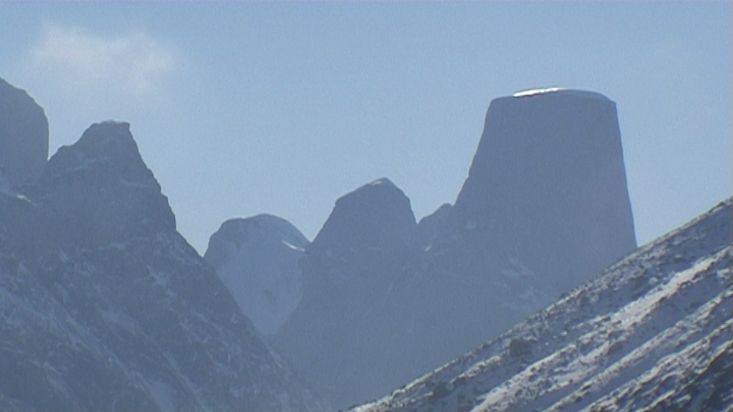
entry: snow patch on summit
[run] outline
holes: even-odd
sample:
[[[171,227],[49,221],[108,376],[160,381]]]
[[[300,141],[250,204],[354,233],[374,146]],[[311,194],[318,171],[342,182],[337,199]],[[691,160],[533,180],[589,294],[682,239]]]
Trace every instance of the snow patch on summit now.
[[[549,93],[556,92],[561,90],[565,90],[564,88],[556,87],[550,87],[546,88],[539,88],[527,89],[516,92],[511,96],[515,97],[523,97]]]
[[[514,98],[523,98],[546,95],[562,95],[586,98],[606,101],[610,101],[610,99],[601,93],[585,90],[577,89],[571,89],[559,87],[549,87],[545,88],[536,88],[523,90],[516,92],[511,96]]]

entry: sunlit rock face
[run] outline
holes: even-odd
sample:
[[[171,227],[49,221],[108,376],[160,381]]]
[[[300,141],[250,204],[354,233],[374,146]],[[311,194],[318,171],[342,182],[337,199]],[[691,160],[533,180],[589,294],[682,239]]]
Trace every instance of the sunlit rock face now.
[[[0,78],[0,180],[7,180],[6,185],[14,187],[28,183],[39,176],[48,158],[49,142],[48,122],[42,108],[23,90],[14,87]]]
[[[212,235],[204,258],[215,268],[219,276],[246,315],[252,320],[256,328],[264,335],[270,335],[276,332],[293,311],[300,301],[302,294],[302,273],[300,261],[309,242],[301,232],[288,221],[272,215],[263,214],[244,219],[232,219],[223,223],[218,231]]]
[[[502,253],[517,259],[531,270],[553,280],[556,294],[572,287],[621,257],[636,247],[633,222],[627,188],[619,128],[615,103],[601,94],[585,91],[552,88],[526,91],[493,100],[487,113],[484,132],[467,179],[455,203],[452,231],[476,249]]]

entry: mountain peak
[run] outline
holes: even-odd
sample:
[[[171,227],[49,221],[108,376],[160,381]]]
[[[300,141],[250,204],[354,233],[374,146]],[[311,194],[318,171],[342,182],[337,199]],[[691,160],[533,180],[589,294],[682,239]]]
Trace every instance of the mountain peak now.
[[[380,178],[362,186],[338,199],[331,214],[314,241],[312,246],[318,250],[323,249],[363,250],[373,248],[388,250],[402,247],[411,243],[415,234],[416,222],[409,200],[402,190],[386,178]]]
[[[93,123],[86,131],[95,130],[101,130],[108,133],[115,130],[118,130],[129,134],[130,128],[130,123],[125,121],[118,121],[111,119],[95,123]]]
[[[337,199],[337,203],[342,202],[350,202],[357,197],[361,200],[377,200],[381,197],[406,197],[401,189],[399,189],[390,179],[383,177],[365,184],[341,197]]]
[[[242,310],[253,322],[255,326],[262,334],[269,335],[275,333],[295,309],[302,296],[302,274],[299,263],[309,242],[296,227],[286,220],[269,214],[261,214],[247,218],[236,218],[225,221],[216,233],[211,236],[204,258],[211,264]]]
[[[4,174],[10,186],[19,186],[34,181],[40,174],[47,160],[49,143],[48,124],[44,111],[24,90],[15,87],[0,78],[0,172]]]
[[[126,122],[108,121],[93,124],[88,128],[84,132],[79,140],[74,146],[79,152],[90,158],[98,157],[99,158],[140,158],[138,147],[130,131],[130,124]]]
[[[308,239],[291,223],[285,219],[269,214],[259,214],[245,218],[233,218],[225,221],[215,234],[211,236],[205,257],[215,266],[220,265],[226,256],[219,256],[219,251],[225,244],[237,249],[259,247],[264,245],[270,247],[281,246],[302,252],[309,243]]]
[[[108,178],[118,178],[123,177],[127,180],[134,180],[138,183],[157,184],[140,155],[138,147],[130,131],[130,124],[126,122],[105,121],[93,124],[85,130],[80,139],[74,144],[61,147],[51,158],[41,177],[42,181],[62,174],[77,173],[88,173],[92,170],[103,171]]]
[[[633,220],[627,188],[621,139],[615,102],[600,93],[573,89],[546,88],[528,90],[492,100],[486,116],[484,131],[464,185],[455,203],[455,227],[470,239],[469,243],[480,248],[479,257],[488,249],[514,255],[536,273],[545,274],[565,273],[568,280],[558,282],[558,293],[606,266],[636,247]],[[574,269],[568,274],[566,261],[574,261]]]
[[[234,218],[226,220],[221,226],[219,231],[234,232],[241,232],[246,231],[250,228],[265,229],[275,234],[279,235],[283,233],[297,233],[299,238],[298,243],[308,243],[308,241],[292,223],[285,219],[268,213],[262,213],[250,217],[242,218]]]
[[[382,177],[371,182],[364,186],[378,186],[385,185],[390,187],[397,188],[395,184],[388,178],[384,177]]]
[[[49,205],[51,210],[56,210],[58,221],[77,222],[78,235],[92,242],[119,240],[121,236],[148,234],[159,230],[175,231],[175,219],[167,200],[153,174],[144,163],[131,132],[129,123],[108,121],[91,125],[75,144],[63,147],[51,158],[33,191],[33,197]]]

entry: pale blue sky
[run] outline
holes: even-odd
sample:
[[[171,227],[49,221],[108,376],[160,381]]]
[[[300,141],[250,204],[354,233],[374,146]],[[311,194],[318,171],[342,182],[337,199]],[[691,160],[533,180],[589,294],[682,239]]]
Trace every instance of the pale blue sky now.
[[[326,2],[322,3],[132,3],[0,3],[0,76],[28,91],[45,109],[50,122],[52,154],[59,146],[73,143],[90,123],[106,119],[129,120],[143,156],[171,201],[181,231],[202,254],[210,236],[226,218],[267,212],[285,217],[312,238],[326,219],[336,198],[373,179],[388,176],[408,194],[418,219],[457,197],[481,134],[485,111],[493,98],[535,86],[560,86],[600,91],[617,102],[632,204],[639,241],[646,242],[685,222],[732,193],[731,3],[677,2],[506,3]]]

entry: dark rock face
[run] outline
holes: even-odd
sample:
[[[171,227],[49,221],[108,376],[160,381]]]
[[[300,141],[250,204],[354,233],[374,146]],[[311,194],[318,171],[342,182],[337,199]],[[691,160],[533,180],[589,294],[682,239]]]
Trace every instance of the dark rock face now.
[[[456,201],[452,229],[475,248],[514,255],[532,271],[552,278],[557,287],[555,294],[568,289],[625,255],[636,247],[636,243],[627,186],[615,102],[597,93],[573,90],[561,90],[518,97],[506,97],[493,100],[487,114],[484,132],[467,179]]]
[[[383,178],[374,181],[338,199],[332,213],[315,239],[309,251],[313,254],[332,256],[341,256],[345,254],[360,253],[370,250],[379,250],[380,252],[399,251],[409,247],[414,242],[416,223],[408,197],[388,179]]]
[[[419,221],[418,228],[418,237],[423,247],[429,249],[437,237],[448,230],[453,211],[453,206],[447,202],[439,207],[436,211],[429,215],[424,217]]]
[[[416,225],[406,197],[391,185],[368,185],[339,200],[331,216],[306,253],[303,263],[305,288],[302,302],[275,338],[278,347],[319,390],[339,407],[376,397],[457,356],[552,302],[561,293],[577,286],[636,247],[614,102],[597,93],[566,90],[495,99],[488,111],[485,130],[465,184],[453,206],[445,205]]]
[[[176,231],[174,217],[154,177],[142,161],[127,124],[107,122],[90,127],[77,144],[61,149],[51,160],[35,187],[24,197],[0,193],[0,313],[0,368],[13,374],[0,374],[0,410],[319,410],[323,408],[267,347],[211,268]]]
[[[0,176],[4,175],[9,182],[11,186],[18,186],[34,180],[39,176],[48,158],[49,142],[48,122],[43,110],[25,91],[16,88],[0,78]]]
[[[242,310],[253,322],[258,331],[266,336],[276,332],[297,306],[302,296],[302,273],[300,261],[309,242],[301,232],[289,222],[279,217],[264,214],[245,219],[232,219],[223,223],[220,228],[211,238],[204,258],[215,270]]]
[[[430,326],[417,326],[424,341],[441,341],[434,348],[418,350],[421,373],[455,357],[482,341],[499,333],[569,290],[592,278],[600,271],[636,248],[636,243],[626,181],[615,103],[599,93],[574,90],[552,90],[494,99],[487,113],[484,131],[466,181],[453,207],[444,211],[438,232],[426,248],[424,267],[411,285],[420,312],[430,313]]]
[[[84,132],[80,140],[72,146],[62,147],[51,159],[31,194],[53,216],[52,220],[62,225],[56,233],[63,242],[78,245],[102,245],[114,241],[123,241],[135,236],[147,235],[162,231],[168,232],[175,231],[175,218],[161,189],[150,170],[146,167],[130,132],[129,123],[104,122],[93,125]]]
[[[322,229],[307,250],[303,262],[304,294],[299,306],[275,337],[276,346],[294,363],[298,371],[308,382],[312,382],[320,394],[334,401],[335,406],[345,406],[354,399],[381,388],[387,360],[385,356],[398,361],[398,353],[403,347],[397,342],[387,339],[392,321],[384,317],[384,308],[392,288],[399,281],[408,261],[417,258],[416,235],[417,227],[408,197],[388,179],[380,179],[361,187],[337,200],[333,211]]]

